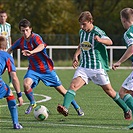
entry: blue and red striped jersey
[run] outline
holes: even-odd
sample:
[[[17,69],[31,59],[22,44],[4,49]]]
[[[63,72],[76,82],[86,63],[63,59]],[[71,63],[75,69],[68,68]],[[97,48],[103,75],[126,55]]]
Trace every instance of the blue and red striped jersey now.
[[[4,72],[6,69],[7,67],[8,72],[15,71],[16,73],[16,66],[15,68],[13,57],[8,53],[4,51],[1,51],[0,49],[0,78],[1,76]]]
[[[53,62],[49,57],[47,54],[46,47],[47,45],[43,40],[41,36],[35,33],[32,33],[32,35],[30,39],[30,41],[26,41],[23,36],[16,41],[12,46],[11,48],[12,50],[17,49],[26,50],[30,50],[30,51],[34,49],[40,44],[44,44],[45,46],[45,48],[41,51],[37,53],[33,54],[32,55],[28,57],[29,62],[29,66],[28,69],[30,69],[40,73],[44,73],[48,71],[52,71],[53,69]]]

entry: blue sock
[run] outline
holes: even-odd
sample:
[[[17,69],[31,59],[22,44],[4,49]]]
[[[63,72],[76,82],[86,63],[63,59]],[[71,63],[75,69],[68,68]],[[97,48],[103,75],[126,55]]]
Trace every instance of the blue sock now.
[[[80,107],[74,99],[71,103],[76,110],[80,108]]]
[[[14,96],[10,96],[6,98],[7,100],[8,106],[11,116],[13,123],[14,124],[18,124],[18,112],[15,98]]]
[[[27,91],[25,91],[26,98],[27,96],[28,100],[29,98],[30,104],[35,104],[35,99],[34,98],[32,89],[31,89]]]

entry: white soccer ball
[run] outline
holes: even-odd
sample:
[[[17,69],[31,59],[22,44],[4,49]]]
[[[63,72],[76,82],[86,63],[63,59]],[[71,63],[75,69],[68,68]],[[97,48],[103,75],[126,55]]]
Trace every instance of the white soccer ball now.
[[[49,111],[45,106],[41,105],[37,106],[34,110],[34,116],[37,120],[42,121],[47,119],[49,115]]]

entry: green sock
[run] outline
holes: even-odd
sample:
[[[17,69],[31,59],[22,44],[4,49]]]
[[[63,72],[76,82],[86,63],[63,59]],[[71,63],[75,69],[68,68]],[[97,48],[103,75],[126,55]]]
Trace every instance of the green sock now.
[[[119,106],[124,110],[122,111],[126,112],[130,109],[129,108],[125,102],[121,99],[118,93],[116,93],[116,97],[112,99],[119,105],[117,106]]]
[[[63,106],[67,109],[68,109],[76,94],[75,91],[71,90],[68,90],[64,97],[64,99]]]
[[[132,111],[132,116],[133,114],[133,98],[130,94],[126,94],[128,95],[125,95],[123,99],[128,106]]]

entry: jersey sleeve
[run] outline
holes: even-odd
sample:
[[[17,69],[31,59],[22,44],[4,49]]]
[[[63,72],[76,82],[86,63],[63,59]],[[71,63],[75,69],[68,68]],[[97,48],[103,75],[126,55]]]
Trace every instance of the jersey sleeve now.
[[[124,35],[124,39],[126,43],[127,47],[128,47],[133,44],[133,33],[129,32],[126,32]]]
[[[97,33],[100,38],[109,38],[104,31],[99,28],[98,30],[97,28]]]
[[[20,48],[20,44],[21,40],[19,39],[15,41],[11,47],[12,50],[19,49]]]
[[[6,63],[7,68],[8,72],[12,72],[12,71],[16,72],[16,67],[15,66],[13,57],[9,55],[7,58]]]
[[[8,37],[9,36],[10,38],[11,34],[11,25],[9,24],[10,29],[9,27]]]
[[[47,45],[43,40],[41,36],[37,35],[34,37],[34,40],[36,44],[37,45],[44,44],[45,48]]]

